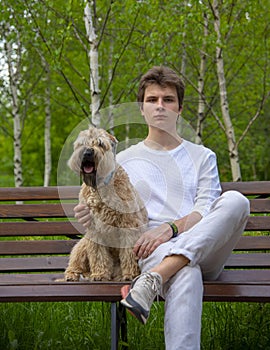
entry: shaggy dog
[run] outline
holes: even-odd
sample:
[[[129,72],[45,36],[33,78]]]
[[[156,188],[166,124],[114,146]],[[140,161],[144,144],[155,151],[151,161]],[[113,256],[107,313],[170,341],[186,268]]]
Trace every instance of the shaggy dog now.
[[[65,272],[65,281],[79,281],[81,274],[85,279],[96,280],[131,280],[139,274],[138,266],[132,250],[134,244],[147,226],[148,221],[146,209],[135,189],[131,184],[127,174],[121,166],[116,162],[115,157],[117,140],[104,130],[90,126],[89,129],[81,132],[74,144],[74,151],[68,162],[69,167],[76,173],[81,175],[83,182],[79,196],[79,203],[88,205],[91,216],[91,223],[82,239],[74,246],[71,252],[68,266]]]

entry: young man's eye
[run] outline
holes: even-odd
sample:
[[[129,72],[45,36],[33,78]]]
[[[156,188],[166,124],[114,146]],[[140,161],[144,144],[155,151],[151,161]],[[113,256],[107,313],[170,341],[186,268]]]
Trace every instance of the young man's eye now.
[[[172,98],[165,98],[164,101],[168,103],[170,103],[174,102],[174,99]]]
[[[156,99],[152,98],[150,98],[146,100],[146,102],[151,103],[155,103],[156,101]]]

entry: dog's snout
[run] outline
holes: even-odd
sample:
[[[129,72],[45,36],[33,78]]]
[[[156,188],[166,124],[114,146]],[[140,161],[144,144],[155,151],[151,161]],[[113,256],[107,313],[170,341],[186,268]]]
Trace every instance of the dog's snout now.
[[[85,150],[84,155],[89,157],[93,156],[94,152],[93,148],[89,148]]]
[[[88,155],[88,156],[92,156],[94,153],[94,152],[93,148],[87,148],[87,149],[84,153]]]

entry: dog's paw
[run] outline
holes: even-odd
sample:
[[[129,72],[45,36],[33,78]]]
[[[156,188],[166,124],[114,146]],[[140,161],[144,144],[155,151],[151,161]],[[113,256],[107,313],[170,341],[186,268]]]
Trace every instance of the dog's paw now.
[[[58,279],[53,280],[56,282],[66,282],[65,278],[60,278]]]
[[[122,280],[122,275],[113,275],[112,280],[114,281],[121,282]]]
[[[65,276],[65,281],[71,282],[75,282],[79,281],[80,277],[80,274],[78,273],[73,273],[69,272],[71,273],[66,273]]]
[[[110,275],[100,274],[91,274],[90,277],[91,280],[94,281],[107,281],[111,280],[111,276]]]
[[[83,279],[87,280],[91,280],[91,273],[89,272],[84,272],[82,275]]]
[[[136,277],[139,275],[127,274],[126,274],[121,277],[121,281],[131,281]]]

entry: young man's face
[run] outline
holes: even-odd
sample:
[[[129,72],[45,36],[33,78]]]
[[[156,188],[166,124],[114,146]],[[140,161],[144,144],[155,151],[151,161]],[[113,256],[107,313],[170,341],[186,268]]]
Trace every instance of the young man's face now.
[[[145,90],[143,105],[141,109],[142,114],[145,118],[147,123],[151,128],[151,126],[166,130],[169,130],[175,127],[178,116],[181,110],[179,106],[178,98],[176,88],[172,86],[161,87],[161,86],[157,84],[153,84],[148,86]]]

